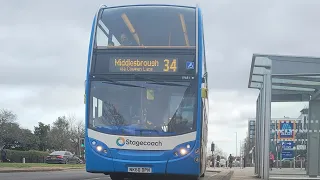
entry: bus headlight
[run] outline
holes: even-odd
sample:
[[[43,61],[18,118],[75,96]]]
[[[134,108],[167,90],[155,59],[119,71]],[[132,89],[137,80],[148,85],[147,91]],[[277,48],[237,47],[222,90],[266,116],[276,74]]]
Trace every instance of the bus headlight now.
[[[98,146],[96,147],[97,151],[100,151],[98,152],[102,151],[103,147],[102,149],[102,146]]]
[[[180,144],[173,149],[173,158],[185,157],[186,156],[193,151],[193,149],[195,145],[195,141],[190,141],[188,142],[187,142]]]
[[[90,138],[89,141],[90,143],[89,144],[94,151],[99,154],[106,157],[112,157],[111,152],[108,147],[107,145],[100,141],[95,139]]]
[[[180,153],[182,156],[187,154],[187,150],[183,148],[181,148],[180,151]]]

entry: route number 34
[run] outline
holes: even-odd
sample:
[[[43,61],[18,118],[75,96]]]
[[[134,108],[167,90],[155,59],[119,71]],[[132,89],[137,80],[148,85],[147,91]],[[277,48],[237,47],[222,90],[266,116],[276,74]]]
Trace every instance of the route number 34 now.
[[[165,59],[164,62],[164,64],[165,62],[163,71],[166,72],[176,72],[177,68],[177,64],[176,59],[171,60],[167,59]]]

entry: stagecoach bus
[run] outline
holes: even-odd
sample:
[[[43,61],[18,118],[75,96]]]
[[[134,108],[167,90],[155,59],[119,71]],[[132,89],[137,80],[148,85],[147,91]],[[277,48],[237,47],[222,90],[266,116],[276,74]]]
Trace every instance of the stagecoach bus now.
[[[101,6],[94,17],[90,39],[85,87],[86,126],[85,141],[86,171],[93,173],[103,173],[110,176],[112,180],[121,180],[128,177],[181,175],[185,178],[197,179],[205,174],[207,142],[208,89],[202,17],[200,8],[194,7],[167,5],[130,5],[113,7]]]

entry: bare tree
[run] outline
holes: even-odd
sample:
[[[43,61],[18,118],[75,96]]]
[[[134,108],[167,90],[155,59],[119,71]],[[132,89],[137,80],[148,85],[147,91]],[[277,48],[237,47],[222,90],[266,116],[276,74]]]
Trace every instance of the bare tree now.
[[[17,118],[17,115],[12,112],[12,111],[5,109],[1,109],[0,112],[0,126],[1,124],[10,123],[15,123]]]
[[[1,109],[0,112],[0,148],[4,146],[9,143],[10,144],[16,143],[15,142],[19,133],[18,131],[20,130],[19,125],[16,123],[17,115],[12,112],[12,111],[5,109]]]
[[[52,148],[55,150],[66,150],[70,149],[71,144],[70,143],[70,126],[68,121],[66,117],[64,116],[60,116],[62,117],[58,117],[57,119],[53,124],[51,130],[49,134],[49,138],[51,143]]]
[[[84,137],[84,133],[85,131],[84,126],[84,122],[80,120],[77,121],[76,117],[74,115],[70,115],[67,119],[70,125],[70,135],[71,149],[72,147],[71,151],[76,152],[74,153],[79,154],[79,141],[81,137]]]

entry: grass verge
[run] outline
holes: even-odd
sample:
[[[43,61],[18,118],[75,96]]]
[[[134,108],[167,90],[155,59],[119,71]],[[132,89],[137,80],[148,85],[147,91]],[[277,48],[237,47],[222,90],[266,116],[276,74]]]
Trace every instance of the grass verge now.
[[[85,167],[85,165],[83,164],[55,164],[37,163],[24,163],[26,164],[20,163],[0,163],[0,168],[18,168],[16,169],[23,168],[58,168],[75,169],[81,169]]]

